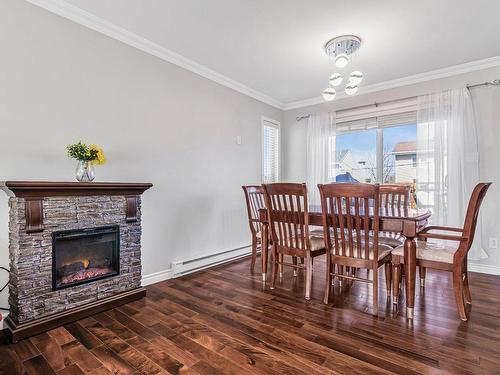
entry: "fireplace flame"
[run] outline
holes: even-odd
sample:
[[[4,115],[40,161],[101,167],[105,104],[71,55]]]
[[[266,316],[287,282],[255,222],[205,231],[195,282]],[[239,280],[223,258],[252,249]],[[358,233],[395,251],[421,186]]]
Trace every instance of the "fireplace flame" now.
[[[88,259],[84,259],[82,262],[85,269],[87,269],[89,265],[90,261]]]

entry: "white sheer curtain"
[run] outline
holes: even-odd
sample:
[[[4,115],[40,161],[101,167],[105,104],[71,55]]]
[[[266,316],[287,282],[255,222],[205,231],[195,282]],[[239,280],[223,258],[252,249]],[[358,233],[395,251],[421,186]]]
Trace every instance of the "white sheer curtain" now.
[[[335,134],[336,122],[334,113],[324,113],[317,115],[311,115],[308,120],[307,129],[307,165],[306,163],[307,172],[308,202],[310,206],[315,205],[320,205],[320,199],[319,192],[317,185],[321,183],[328,183],[329,168],[333,168],[335,153]]]
[[[431,219],[433,224],[457,227],[462,227],[470,195],[474,187],[479,181],[479,159],[476,126],[470,92],[464,88],[426,95],[418,97],[417,122],[417,196],[420,205],[430,208],[433,212]],[[483,259],[488,257],[487,253],[482,249],[480,226],[478,222],[474,244],[469,254],[469,259]]]

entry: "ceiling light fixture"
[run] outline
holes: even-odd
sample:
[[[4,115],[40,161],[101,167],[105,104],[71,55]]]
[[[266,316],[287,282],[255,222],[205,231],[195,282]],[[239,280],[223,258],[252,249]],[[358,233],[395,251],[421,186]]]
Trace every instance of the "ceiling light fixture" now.
[[[352,95],[356,94],[358,90],[358,86],[350,82],[345,86],[345,90],[346,94],[351,95]]]
[[[331,101],[335,99],[336,94],[336,90],[333,88],[329,87],[323,91],[323,97],[325,101]]]
[[[352,35],[341,35],[343,36],[336,37],[330,40],[325,44],[324,49],[326,54],[335,60],[337,68],[342,68],[346,66],[349,62],[349,56],[358,50],[361,44],[361,40],[359,37]]]
[[[355,85],[359,85],[362,82],[363,78],[363,73],[359,71],[353,71],[350,75],[349,82]]]
[[[334,60],[337,68],[341,69],[346,67],[352,60],[352,55],[360,48],[361,40],[359,37],[352,35],[342,35],[329,40],[324,46],[325,53]],[[355,69],[349,76],[349,81],[345,87],[345,93],[348,95],[355,95],[358,91],[358,85],[363,81],[363,73]],[[330,76],[329,81],[331,86],[338,86],[343,82],[343,76],[339,73],[335,73]],[[330,87],[323,91],[323,97],[325,101],[331,101],[335,99],[336,95],[336,90]]]
[[[338,86],[342,83],[343,79],[342,75],[338,73],[335,73],[330,76],[329,81],[332,86]]]

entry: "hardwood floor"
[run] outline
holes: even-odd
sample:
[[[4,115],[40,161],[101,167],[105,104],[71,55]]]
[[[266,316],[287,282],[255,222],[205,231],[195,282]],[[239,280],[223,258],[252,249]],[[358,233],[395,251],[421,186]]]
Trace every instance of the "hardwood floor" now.
[[[5,336],[0,335],[0,374],[176,374],[326,374],[330,373],[385,374],[449,373],[472,374],[500,373],[500,277],[470,273],[473,302],[470,322],[464,323],[457,316],[450,276],[446,272],[428,271],[425,291],[417,291],[415,319],[412,325],[399,313],[391,310],[390,300],[385,303],[385,282],[381,275],[378,319],[371,315],[371,286],[362,283],[344,284],[342,293],[336,285],[330,306],[322,304],[324,275],[322,259],[315,261],[312,300],[307,303],[303,297],[304,275],[301,271],[294,281],[290,269],[285,269],[283,281],[272,291],[263,288],[259,266],[253,275],[249,269],[249,259],[149,286],[146,298],[8,346]]]

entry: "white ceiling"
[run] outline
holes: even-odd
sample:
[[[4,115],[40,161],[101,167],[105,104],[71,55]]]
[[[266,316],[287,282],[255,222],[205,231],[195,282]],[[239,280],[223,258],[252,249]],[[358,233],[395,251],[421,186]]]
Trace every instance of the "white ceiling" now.
[[[110,22],[214,71],[285,104],[318,96],[328,84],[328,76],[337,70],[348,75],[354,68],[363,71],[365,78],[362,87],[468,62],[500,55],[500,1],[496,0],[377,0],[180,0],[65,0],[70,3],[100,18]],[[352,64],[342,70],[336,69],[333,63],[323,52],[323,45],[329,38],[343,34],[356,34],[362,39],[362,45]]]

